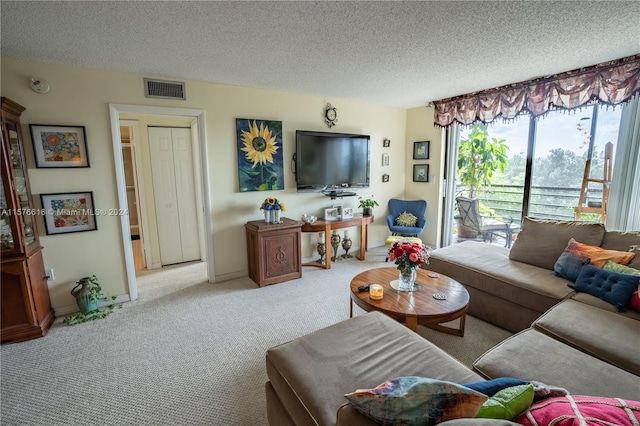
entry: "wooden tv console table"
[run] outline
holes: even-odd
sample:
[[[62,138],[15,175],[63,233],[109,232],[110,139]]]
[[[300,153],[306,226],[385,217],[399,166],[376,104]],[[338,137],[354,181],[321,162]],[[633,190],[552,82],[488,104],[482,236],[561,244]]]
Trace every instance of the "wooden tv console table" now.
[[[324,232],[325,241],[325,245],[327,252],[325,264],[318,262],[313,262],[305,263],[301,266],[314,266],[329,269],[331,268],[331,231],[339,229],[357,226],[361,226],[360,239],[360,244],[359,253],[355,255],[361,261],[365,260],[365,253],[368,247],[368,225],[374,222],[374,216],[365,216],[359,214],[349,219],[332,221],[318,220],[312,224],[307,223],[303,223],[301,230],[303,232]]]

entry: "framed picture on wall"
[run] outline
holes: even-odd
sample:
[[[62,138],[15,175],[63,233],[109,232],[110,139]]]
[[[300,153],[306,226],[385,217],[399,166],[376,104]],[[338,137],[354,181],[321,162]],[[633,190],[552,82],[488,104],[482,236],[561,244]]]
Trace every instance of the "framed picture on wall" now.
[[[429,165],[427,164],[415,164],[417,165],[413,165],[413,181],[416,182],[428,182],[429,180]]]
[[[85,132],[85,126],[42,125],[38,124],[29,124],[30,128],[36,163],[36,168],[66,168],[89,167],[89,162]]]
[[[90,190],[89,192],[58,193],[52,194],[41,194],[42,207],[45,213],[44,219],[47,236],[48,235],[97,230],[96,215],[101,214],[101,211],[96,212],[94,207],[93,194]]]
[[[413,153],[413,160],[424,159],[429,159],[430,153],[430,141],[418,141],[414,142]]]

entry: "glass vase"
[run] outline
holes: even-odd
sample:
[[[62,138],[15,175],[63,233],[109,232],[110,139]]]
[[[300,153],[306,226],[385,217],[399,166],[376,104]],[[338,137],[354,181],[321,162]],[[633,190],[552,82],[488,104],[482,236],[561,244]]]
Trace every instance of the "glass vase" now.
[[[404,272],[401,270],[399,270],[398,283],[398,291],[408,291],[406,292],[414,291],[417,274],[417,268],[411,268],[408,272]]]
[[[270,210],[264,210],[264,214],[265,222],[267,223],[271,223],[271,217]]]

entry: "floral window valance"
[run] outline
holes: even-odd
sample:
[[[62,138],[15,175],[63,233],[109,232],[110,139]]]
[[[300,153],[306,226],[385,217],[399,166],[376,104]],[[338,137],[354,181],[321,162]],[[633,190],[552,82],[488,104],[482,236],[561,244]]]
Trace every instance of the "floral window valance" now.
[[[540,116],[556,108],[570,109],[579,107],[591,102],[616,105],[627,101],[640,92],[640,54],[589,67],[524,82],[509,85],[433,102],[435,111],[434,116],[434,124],[439,127],[447,127],[457,122],[464,125],[479,122],[488,123],[497,118],[512,119],[518,115],[527,113],[535,117]]]

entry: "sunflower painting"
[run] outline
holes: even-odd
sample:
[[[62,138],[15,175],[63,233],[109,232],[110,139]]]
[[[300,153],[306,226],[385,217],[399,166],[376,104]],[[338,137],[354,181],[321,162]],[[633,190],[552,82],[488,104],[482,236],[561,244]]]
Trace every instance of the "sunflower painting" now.
[[[282,147],[282,121],[269,121],[253,119],[236,119],[237,148],[238,158],[239,192],[277,190],[284,190],[283,158]]]

